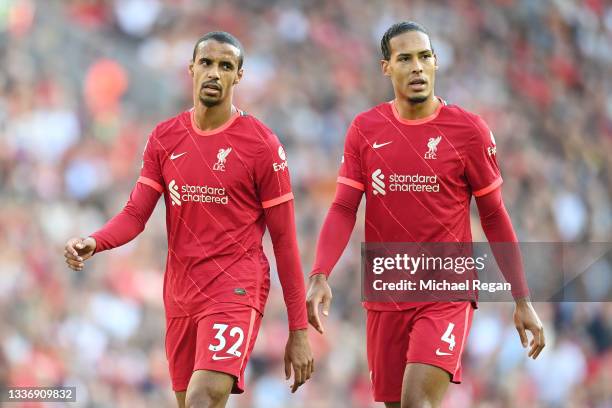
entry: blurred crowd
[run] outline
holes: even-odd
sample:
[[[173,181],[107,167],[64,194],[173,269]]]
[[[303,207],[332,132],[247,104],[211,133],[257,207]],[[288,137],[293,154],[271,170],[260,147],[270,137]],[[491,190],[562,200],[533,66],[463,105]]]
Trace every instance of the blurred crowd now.
[[[279,0],[0,0],[0,331],[0,388],[12,385],[76,385],[78,407],[174,407],[165,357],[162,288],[166,242],[163,203],[159,205],[142,235],[122,248],[94,257],[80,274],[68,270],[63,261],[63,245],[67,237],[91,233],[122,208],[137,177],[146,138],[156,123],[193,105],[187,67],[195,41],[206,32],[219,29],[234,33],[245,45],[245,74],[235,93],[236,105],[262,120],[277,133],[286,148],[295,192],[299,242],[306,274],[312,264],[318,231],[332,199],[345,131],[354,115],[393,96],[389,82],[380,72],[380,37],[397,20],[413,19],[429,27],[438,58],[437,95],[483,116],[496,136],[505,203],[521,241],[609,242],[612,237],[612,4],[604,0],[491,0],[487,1]],[[535,303],[547,333],[547,346],[537,362],[528,360],[512,323],[512,303],[483,303],[477,312],[464,356],[464,384],[451,385],[443,407],[612,407],[612,303]],[[259,337],[247,371],[247,393],[230,399],[230,408],[331,407],[363,408],[377,406],[372,400],[365,351],[365,314],[360,305],[359,269],[363,216],[362,209],[350,244],[331,277],[334,301],[324,337],[310,333],[317,363],[314,378],[292,396],[283,373],[283,354],[287,331],[285,308],[273,266],[273,285]],[[474,240],[484,241],[476,211],[472,213]],[[612,265],[604,265],[604,278],[612,276]],[[273,265],[272,247],[266,237],[266,250]]]

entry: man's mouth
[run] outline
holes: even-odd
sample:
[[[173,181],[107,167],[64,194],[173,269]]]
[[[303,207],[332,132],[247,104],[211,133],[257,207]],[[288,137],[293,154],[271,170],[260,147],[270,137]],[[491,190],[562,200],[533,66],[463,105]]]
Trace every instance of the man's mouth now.
[[[218,95],[221,91],[221,87],[219,84],[215,83],[204,83],[202,86],[202,90],[208,95]]]
[[[219,84],[215,83],[204,83],[202,86],[202,88],[208,88],[217,90],[221,90],[221,86]]]
[[[408,85],[412,90],[416,91],[420,91],[425,90],[427,83],[426,79],[420,78],[417,78],[410,80]]]

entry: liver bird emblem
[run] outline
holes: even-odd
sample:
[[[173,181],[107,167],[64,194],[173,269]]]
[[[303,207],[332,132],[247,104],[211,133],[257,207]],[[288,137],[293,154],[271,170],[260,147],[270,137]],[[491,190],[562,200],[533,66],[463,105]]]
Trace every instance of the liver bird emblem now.
[[[439,136],[435,138],[429,138],[428,143],[427,141],[427,146],[429,150],[426,152],[425,157],[427,159],[436,159],[436,155],[437,147],[440,142],[443,136]]]

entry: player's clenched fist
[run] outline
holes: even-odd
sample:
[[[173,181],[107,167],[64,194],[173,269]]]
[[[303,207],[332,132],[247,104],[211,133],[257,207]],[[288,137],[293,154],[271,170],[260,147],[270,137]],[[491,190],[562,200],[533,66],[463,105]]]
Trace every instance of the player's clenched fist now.
[[[285,373],[287,381],[291,375],[291,367],[293,367],[294,375],[294,382],[291,388],[291,392],[293,393],[310,378],[314,369],[314,361],[308,340],[307,333],[307,329],[291,331],[286,345],[284,361],[285,361]]]
[[[72,238],[67,241],[65,248],[64,255],[66,259],[66,262],[70,268],[76,271],[81,271],[84,266],[84,261],[92,256],[96,248],[96,240],[88,236],[88,238]]]
[[[332,292],[327,282],[327,277],[323,274],[317,274],[310,277],[310,281],[307,296],[307,309],[309,322],[319,333],[323,334],[324,329],[319,316],[319,304],[322,304],[322,313],[326,316],[328,316],[332,298]]]

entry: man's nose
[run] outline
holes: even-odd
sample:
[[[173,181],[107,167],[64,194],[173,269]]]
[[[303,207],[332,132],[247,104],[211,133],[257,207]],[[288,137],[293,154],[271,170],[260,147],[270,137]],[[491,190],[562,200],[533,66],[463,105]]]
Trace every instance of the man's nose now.
[[[423,71],[423,66],[420,60],[417,57],[414,62],[412,66],[412,72],[415,73],[422,73]]]
[[[217,65],[213,65],[208,71],[207,76],[208,78],[215,79],[219,79],[220,77],[219,73],[219,69]]]

